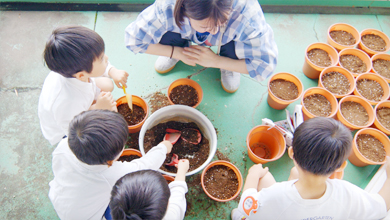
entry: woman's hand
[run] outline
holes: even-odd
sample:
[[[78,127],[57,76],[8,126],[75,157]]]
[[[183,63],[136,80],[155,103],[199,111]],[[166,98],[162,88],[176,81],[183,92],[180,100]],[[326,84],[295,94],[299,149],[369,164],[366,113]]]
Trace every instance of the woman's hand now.
[[[210,48],[202,46],[196,45],[192,45],[189,47],[185,47],[183,53],[185,55],[189,57],[189,60],[195,63],[205,67],[216,67],[219,65],[215,64],[219,61],[219,56],[214,53]]]
[[[183,53],[185,52],[184,48],[175,46],[174,49],[173,55],[172,56],[173,58],[181,60],[184,63],[191,66],[195,66],[196,64],[192,58],[193,57],[188,56]]]

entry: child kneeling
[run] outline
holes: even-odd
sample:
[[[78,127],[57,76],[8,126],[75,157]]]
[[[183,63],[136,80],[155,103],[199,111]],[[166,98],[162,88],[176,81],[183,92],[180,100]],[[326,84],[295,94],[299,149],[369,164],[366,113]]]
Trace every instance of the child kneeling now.
[[[249,169],[239,207],[232,211],[232,219],[302,219],[306,220],[313,219],[380,219],[386,216],[386,212],[390,207],[390,157],[386,158],[386,164],[387,180],[379,193],[369,193],[346,181],[328,178],[335,170],[339,168],[348,157],[352,149],[352,136],[350,131],[338,121],[328,118],[318,117],[306,121],[299,126],[294,133],[293,146],[288,149],[289,156],[293,159],[295,166],[291,171],[289,181],[276,183],[272,175],[268,172],[268,168],[263,168],[261,164],[254,165]]]
[[[146,170],[134,172],[126,175],[117,181],[111,193],[111,200],[110,204],[111,214],[114,219],[139,220],[144,219],[162,219],[173,220],[175,219],[182,220],[184,217],[186,209],[186,203],[185,194],[188,190],[185,180],[185,175],[189,168],[189,160],[183,159],[179,161],[177,166],[178,170],[175,180],[168,185],[167,182],[161,174],[152,170]]]
[[[122,153],[126,142],[128,138],[128,125],[124,118],[118,113],[107,110],[92,110],[83,112],[75,116],[69,126],[69,133],[67,138],[62,139],[56,148],[53,153],[52,166],[54,178],[49,184],[50,186],[49,197],[58,215],[62,220],[69,219],[73,220],[78,219],[93,219],[100,220],[108,207],[110,200],[110,193],[116,181],[123,176],[131,172],[147,169],[157,169],[163,164],[167,153],[171,152],[172,144],[168,141],[164,141],[151,149],[147,154],[140,158],[129,162],[119,162],[117,161]]]

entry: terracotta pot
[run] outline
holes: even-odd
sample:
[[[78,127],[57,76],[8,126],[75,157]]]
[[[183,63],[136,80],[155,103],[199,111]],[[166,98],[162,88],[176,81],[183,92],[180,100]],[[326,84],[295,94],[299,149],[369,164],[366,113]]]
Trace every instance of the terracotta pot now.
[[[382,107],[390,108],[390,101],[386,100],[387,101],[380,102],[375,106],[374,110],[375,116],[374,127],[375,127],[386,134],[386,135],[390,135],[390,130],[383,126],[382,123],[380,123],[378,119],[377,110]]]
[[[286,149],[286,143],[284,138],[282,134],[275,128],[271,128],[271,126],[265,125],[259,125],[250,130],[248,134],[246,139],[248,154],[249,158],[256,164],[260,163],[263,164],[274,161],[280,158],[284,153]],[[268,158],[264,157],[269,153]]]
[[[352,95],[350,96],[346,96],[339,100],[339,108],[337,112],[337,119],[341,122],[347,127],[352,130],[362,129],[363,128],[370,127],[373,123],[375,119],[375,114],[371,104],[364,99],[358,96],[354,96]],[[355,125],[346,120],[344,116],[342,115],[341,110],[341,104],[346,101],[350,101],[359,103],[360,104],[364,107],[368,114],[369,119],[366,125],[362,126]]]
[[[344,49],[347,48],[355,48],[358,44],[360,41],[360,35],[357,29],[352,26],[348,24],[342,23],[337,23],[332,25],[328,28],[328,32],[327,39],[328,43],[339,51]],[[333,31],[338,31],[340,30],[345,31],[351,34],[352,34],[356,41],[355,44],[351,45],[343,45],[336,42],[330,37],[330,32]]]
[[[386,162],[386,158],[384,161],[380,162],[376,162],[368,159],[362,155],[358,149],[357,143],[356,142],[358,135],[363,134],[369,134],[373,136],[381,142],[384,146],[386,153],[387,156],[390,156],[390,141],[388,136],[387,136],[382,132],[376,129],[372,128],[365,128],[360,130],[355,134],[352,145],[352,152],[348,159],[349,159],[350,162],[356,166],[363,167],[363,166],[384,164]]]
[[[352,76],[356,77],[361,74],[367,73],[371,70],[372,66],[371,59],[366,53],[361,50],[352,48],[346,48],[348,49],[344,49],[339,52],[339,60],[342,55],[354,55],[358,57],[366,64],[367,70],[366,72],[360,73],[356,73],[349,71],[354,75]],[[338,65],[343,67],[339,61]]]
[[[176,179],[174,177],[167,175],[161,175],[164,177],[168,184],[174,181]]]
[[[378,59],[381,59],[390,61],[390,54],[386,54],[380,53],[381,54],[376,54],[371,57],[372,65],[372,67],[371,72],[375,73],[379,75],[380,75],[375,69],[373,63],[374,65],[374,61]],[[381,75],[389,84],[390,82],[390,78],[387,78]]]
[[[243,178],[239,169],[233,164],[227,161],[222,160],[218,160],[209,164],[203,171],[201,175],[201,184],[204,191],[210,198],[216,201],[221,202],[225,202],[230,201],[236,198],[239,194],[243,185]],[[225,166],[233,170],[237,177],[238,181],[238,187],[237,191],[231,198],[225,199],[224,200],[213,197],[212,195],[208,193],[205,187],[204,180],[205,175],[208,170],[212,167],[216,166],[219,165]]]
[[[198,102],[193,106],[190,107],[196,108],[201,102],[203,98],[203,91],[201,87],[198,83],[191,79],[185,78],[180,78],[171,83],[168,89],[167,95],[168,93],[168,99],[171,104],[174,105],[173,101],[171,100],[170,95],[173,89],[178,86],[183,85],[188,85],[192,87],[197,91],[198,97]]]
[[[360,34],[360,41],[358,47],[359,48],[366,52],[369,56],[372,56],[376,54],[385,53],[389,51],[390,49],[390,40],[388,36],[384,33],[378,30],[374,29],[364,29]],[[371,34],[376,35],[380,37],[384,40],[386,44],[385,51],[375,51],[365,46],[361,39],[364,35],[368,35],[366,34]]]
[[[121,155],[120,157],[125,156],[130,156],[134,155],[140,157],[142,157],[142,155],[140,151],[135,149],[127,148],[129,149],[124,149],[124,150]]]
[[[344,171],[348,163],[349,162],[345,161],[344,162],[341,166],[341,167],[336,170],[329,178],[332,179],[343,179],[344,173]]]
[[[322,95],[330,102],[331,106],[331,112],[329,116],[326,117],[329,118],[335,118],[336,114],[338,110],[338,103],[336,97],[331,93],[327,90],[323,88],[319,87],[313,87],[308,89],[304,92],[301,100],[302,110],[304,121],[309,119],[311,118],[318,117],[310,112],[305,106],[303,101],[305,97],[307,97],[311,95],[318,94]]]
[[[290,103],[294,102],[299,99],[302,94],[303,89],[303,85],[301,81],[294,75],[290,73],[282,72],[281,73],[277,73],[271,77],[269,81],[268,82],[268,94],[267,101],[270,107],[279,110],[285,109]],[[277,79],[283,79],[287,81],[289,81],[293,83],[297,86],[298,92],[298,97],[292,100],[285,100],[281,99],[274,95],[270,89],[270,82]]]
[[[324,88],[325,89],[331,93],[337,98],[341,98],[347,95],[349,95],[354,91],[355,87],[355,80],[352,74],[348,70],[344,68],[339,66],[334,66],[336,67],[329,67],[324,69],[321,73],[319,77],[318,83],[318,87]],[[348,92],[345,94],[337,94],[333,93],[323,86],[323,82],[322,77],[329,72],[338,72],[343,75],[347,78],[350,84],[350,86]]]
[[[322,67],[315,64],[309,59],[307,54],[310,50],[315,49],[321,49],[327,52],[331,60],[331,66],[333,66],[337,65],[338,61],[338,52],[331,46],[327,44],[323,43],[313,43],[306,48],[305,55],[305,60],[302,71],[309,78],[314,79],[318,79],[321,71],[327,67]]]
[[[147,118],[149,114],[149,108],[145,100],[138,96],[134,95],[132,95],[132,101],[133,105],[136,105],[142,108],[146,114],[143,120],[139,123],[134,125],[128,125],[129,133],[135,133],[141,130],[141,128]],[[117,103],[117,107],[122,104],[127,104],[127,101],[126,96],[122,96],[116,101]]]
[[[364,79],[373,80],[379,83],[383,90],[383,96],[381,100],[379,101],[377,101],[369,100],[362,96],[360,92],[358,91],[357,86],[355,87],[354,91],[354,95],[359,96],[366,100],[367,101],[372,105],[375,105],[382,101],[384,101],[388,99],[390,94],[390,90],[389,85],[385,79],[378,74],[368,73],[364,74],[361,74],[356,77],[356,85],[358,81],[359,80]]]

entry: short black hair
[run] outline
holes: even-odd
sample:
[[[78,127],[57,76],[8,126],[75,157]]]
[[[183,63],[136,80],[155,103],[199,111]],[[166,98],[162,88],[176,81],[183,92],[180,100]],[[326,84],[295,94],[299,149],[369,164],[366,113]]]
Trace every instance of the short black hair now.
[[[142,170],[134,172],[128,174],[119,179],[113,187],[111,194],[111,200],[109,205],[111,210],[111,216],[117,220],[130,220],[153,219],[162,219],[166,212],[170,195],[170,191],[167,182],[159,172],[152,170]]]
[[[47,40],[44,52],[44,60],[49,69],[62,75],[67,78],[72,78],[73,75],[81,71],[85,71],[89,73],[92,71],[92,63],[103,54],[105,49],[104,41],[99,34],[92,30],[82,26],[62,26],[54,30],[48,40]]]
[[[175,22],[180,29],[184,20],[184,16],[196,20],[203,20],[210,17],[213,26],[218,26],[218,24],[224,24],[228,19],[229,14],[232,8],[232,0],[177,0],[175,5],[174,14]]]
[[[302,123],[294,132],[293,145],[294,158],[297,164],[304,170],[317,175],[327,175],[332,173],[341,166],[343,162],[347,159],[351,152],[352,148],[352,136],[351,131],[340,122],[332,118],[316,117]]]
[[[89,111],[85,111],[74,117],[69,126],[68,143],[71,150],[80,161],[90,165],[105,165],[109,161],[114,160],[122,151],[128,138],[128,126],[123,116],[115,112],[107,110],[91,110]]]

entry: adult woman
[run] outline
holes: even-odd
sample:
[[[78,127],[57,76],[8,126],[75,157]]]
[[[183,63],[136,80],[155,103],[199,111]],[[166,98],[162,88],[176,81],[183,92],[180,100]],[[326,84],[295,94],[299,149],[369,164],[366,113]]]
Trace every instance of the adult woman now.
[[[266,23],[260,6],[257,0],[156,0],[156,2],[140,13],[137,19],[126,28],[125,42],[128,49],[136,53],[141,52],[160,56],[157,60],[155,66],[157,72],[165,73],[171,70],[179,60],[193,66],[197,64],[207,67],[221,68],[221,84],[225,91],[232,93],[238,89],[240,82],[240,73],[247,74],[259,81],[263,80],[271,75],[276,65],[277,47],[274,41],[272,28]],[[218,45],[219,57],[206,46]],[[190,47],[190,41],[198,44]]]

